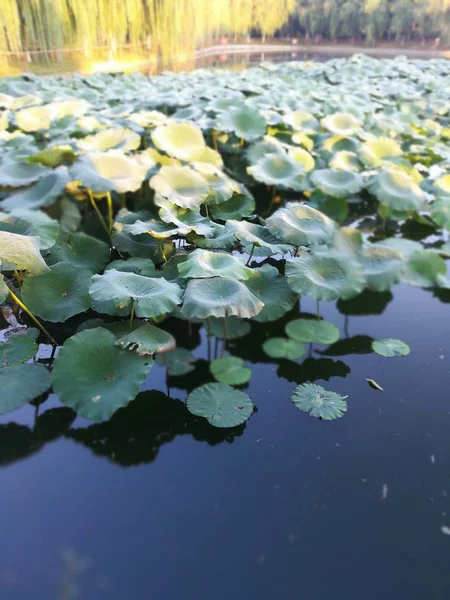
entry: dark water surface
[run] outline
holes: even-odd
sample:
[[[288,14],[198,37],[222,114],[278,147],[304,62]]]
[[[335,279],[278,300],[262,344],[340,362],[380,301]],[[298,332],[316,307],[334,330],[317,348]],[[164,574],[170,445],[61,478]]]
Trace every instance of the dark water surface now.
[[[214,429],[188,414],[182,402],[190,389],[203,382],[207,362],[199,362],[195,374],[172,380],[168,400],[164,369],[154,365],[143,393],[129,407],[118,412],[109,423],[93,424],[78,418],[54,398],[42,405],[37,419],[32,405],[0,419],[0,502],[2,546],[0,557],[0,600],[72,599],[75,585],[82,600],[262,599],[304,600],[449,600],[450,537],[445,533],[450,525],[450,382],[449,305],[429,291],[401,286],[386,294],[365,294],[361,301],[333,304],[321,303],[321,316],[340,326],[343,340],[330,356],[320,355],[328,349],[316,345],[303,363],[269,362],[259,350],[261,340],[284,327],[280,322],[270,327],[254,324],[251,335],[233,343],[233,353],[247,358],[254,373],[247,391],[259,409],[245,426],[231,431]],[[349,412],[340,420],[321,422],[297,410],[289,399],[295,384],[314,379],[329,389],[348,395]],[[374,354],[354,354],[367,347],[367,337],[398,337],[411,345],[411,355],[387,360]],[[208,357],[204,330],[196,330],[202,341],[193,352],[198,360]],[[372,390],[364,379],[370,377],[383,385],[384,393]],[[316,304],[304,300],[301,311],[312,313]]]

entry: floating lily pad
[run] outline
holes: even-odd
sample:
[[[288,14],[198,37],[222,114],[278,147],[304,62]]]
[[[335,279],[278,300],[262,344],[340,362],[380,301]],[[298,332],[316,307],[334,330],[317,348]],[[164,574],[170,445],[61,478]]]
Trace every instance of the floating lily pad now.
[[[137,396],[141,384],[145,381],[152,364],[147,357],[121,350],[115,346],[116,337],[110,332],[101,328],[93,328],[76,334],[65,342],[55,359],[52,377],[53,386],[62,403],[77,411],[84,418],[98,420],[110,418],[114,412],[127,404]]]
[[[297,360],[305,356],[306,350],[304,345],[291,339],[283,338],[272,338],[263,343],[263,350],[269,357],[277,359]]]
[[[339,330],[334,324],[317,319],[297,319],[288,323],[285,328],[286,333],[288,337],[297,342],[306,343],[315,343],[325,345],[333,344],[339,339],[340,335]]]
[[[292,399],[296,407],[314,417],[325,420],[332,420],[342,417],[347,410],[347,404],[346,400],[347,396],[343,396],[337,393],[327,390],[321,386],[310,383],[306,383],[297,386],[292,395]]]
[[[119,316],[125,316],[130,315],[133,308],[137,318],[154,318],[171,312],[181,301],[182,290],[177,284],[169,282],[162,278],[151,278],[131,273],[120,272],[112,269],[101,275],[93,275],[92,284],[89,290],[92,300],[92,308],[98,312]]]
[[[228,428],[235,427],[244,423],[253,413],[254,406],[248,395],[225,384],[221,383],[211,383],[202,386],[196,389],[188,396],[187,403],[187,407],[190,412],[197,416],[205,417],[212,426],[223,428]]]
[[[137,354],[145,356],[174,350],[176,345],[175,340],[172,335],[165,331],[156,327],[149,323],[146,323],[124,336],[118,339],[115,344],[123,349],[137,352]]]
[[[168,376],[181,376],[186,375],[195,369],[195,359],[191,352],[183,348],[178,348],[173,351],[163,353],[156,356],[156,363],[160,366],[165,366],[167,369]]]
[[[4,414],[22,407],[35,398],[48,390],[51,384],[50,372],[44,366],[33,364],[20,364],[0,369],[0,414]]]
[[[34,357],[38,349],[38,345],[33,338],[25,335],[24,335],[20,329],[18,332],[12,334],[4,343],[0,344],[0,368],[7,367],[18,364],[24,363]]]
[[[245,282],[248,288],[264,305],[262,311],[253,318],[258,322],[267,322],[276,321],[293,308],[299,297],[289,286],[284,276],[279,274],[277,269],[266,264],[259,268],[252,270],[252,276]]]
[[[88,310],[91,302],[89,292],[92,276],[92,272],[67,263],[59,263],[51,267],[50,271],[35,277],[26,277],[22,287],[23,300],[27,307],[37,316],[49,322],[63,322],[73,316]]]
[[[247,383],[251,377],[252,372],[250,368],[244,366],[244,361],[240,358],[232,356],[221,358],[219,358],[213,361],[210,366],[210,370],[216,381],[232,386],[238,386]]]
[[[400,340],[394,339],[384,339],[373,341],[372,346],[373,351],[378,354],[384,357],[388,357],[405,356],[410,353],[410,349],[408,345]]]
[[[205,319],[209,317],[227,317],[232,315],[244,318],[249,318],[257,315],[265,305],[241,282],[227,277],[215,277],[208,279],[194,279],[189,282],[183,300],[182,312],[185,317]]]

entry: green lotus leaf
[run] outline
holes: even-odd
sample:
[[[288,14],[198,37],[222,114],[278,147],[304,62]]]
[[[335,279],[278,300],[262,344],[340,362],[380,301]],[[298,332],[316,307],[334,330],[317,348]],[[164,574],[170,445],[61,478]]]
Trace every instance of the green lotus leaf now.
[[[298,295],[289,286],[284,276],[279,274],[278,269],[267,264],[261,267],[253,270],[250,278],[245,283],[250,290],[264,305],[262,311],[253,318],[258,322],[267,322],[276,321],[293,308],[298,300]]]
[[[0,414],[4,414],[22,407],[30,401],[44,393],[50,388],[51,384],[50,373],[45,367],[35,364],[20,364],[0,369]]]
[[[319,189],[325,194],[327,194],[336,198],[345,198],[353,194],[359,193],[364,188],[364,182],[362,178],[358,173],[351,171],[325,169],[316,171],[311,175],[311,180],[315,187]]]
[[[105,152],[109,150],[118,149],[124,152],[130,151],[138,149],[141,143],[141,139],[139,135],[130,129],[126,129],[118,127],[120,128],[109,129],[105,129],[97,133],[88,136],[78,141],[78,147],[86,151],[90,152],[94,151]]]
[[[4,214],[0,213],[0,231],[5,231],[22,235],[40,237],[40,246],[41,250],[45,250],[51,247],[55,244],[59,230],[59,225],[57,221],[49,217],[41,211],[22,210],[18,209],[9,214]]]
[[[32,163],[38,163],[46,167],[55,168],[63,164],[71,165],[76,160],[76,156],[73,150],[70,146],[57,146],[57,147],[46,149],[28,158],[28,161]]]
[[[181,301],[182,290],[178,285],[167,281],[162,278],[153,279],[132,273],[120,272],[112,269],[101,275],[93,275],[92,284],[89,290],[92,300],[92,308],[98,312],[119,316],[129,316],[133,310],[138,318],[154,318],[171,312]]]
[[[168,281],[176,283],[181,287],[185,288],[187,284],[187,280],[180,275],[178,268],[179,265],[187,260],[188,253],[180,251],[180,253],[174,255],[165,263],[162,266],[156,273],[155,277],[162,277]]]
[[[23,334],[23,330],[19,330],[10,335],[5,342],[0,344],[0,364],[1,368],[23,363],[26,362],[35,356],[38,350],[38,345],[33,338]]]
[[[178,207],[167,200],[161,197],[157,203],[160,208],[159,216],[163,222],[173,224],[177,227],[181,235],[187,235],[192,232],[200,236],[211,237],[214,233],[214,225],[210,219],[201,216],[199,210],[191,210]]]
[[[57,242],[46,254],[46,261],[51,266],[61,262],[83,269],[88,269],[93,273],[103,270],[107,263],[109,262],[111,253],[108,244],[82,232],[76,233],[68,233],[60,236]]]
[[[381,167],[384,161],[393,158],[402,156],[403,152],[399,144],[392,138],[381,137],[369,140],[362,145],[359,150],[361,158],[366,165],[373,167]]]
[[[232,315],[244,318],[250,318],[256,316],[265,305],[250,292],[246,286],[240,281],[226,277],[215,277],[208,279],[195,279],[189,281],[183,300],[182,313],[186,318],[194,318],[205,319],[209,317],[227,317]]]
[[[27,162],[11,162],[4,162],[0,166],[0,186],[15,188],[19,188],[27,186],[37,181],[42,177],[49,173],[48,169],[38,164],[34,164]]]
[[[207,249],[217,249],[230,250],[237,244],[237,240],[234,228],[232,228],[216,223],[212,223],[213,229],[213,236],[209,238],[195,234],[189,234],[188,238],[189,242],[200,248]]]
[[[153,142],[157,148],[178,159],[188,162],[195,160],[202,153],[206,146],[202,132],[195,124],[188,122],[178,122],[174,121],[158,126],[152,133],[152,138]]]
[[[165,366],[167,369],[167,374],[170,376],[180,376],[187,375],[195,369],[195,359],[191,352],[183,348],[178,348],[173,351],[161,353],[156,356],[156,363],[160,366]]]
[[[330,132],[336,135],[344,137],[348,137],[359,131],[361,127],[361,122],[352,115],[340,112],[336,112],[335,114],[329,115],[322,120],[322,126]]]
[[[239,138],[249,141],[253,141],[261,137],[265,134],[267,125],[265,119],[258,111],[243,104],[236,106],[232,106],[220,114],[217,121],[219,129],[223,131],[232,132]]]
[[[250,380],[252,372],[250,368],[244,366],[244,361],[240,358],[232,356],[220,358],[213,361],[210,366],[210,370],[216,381],[232,386],[237,386],[245,384]]]
[[[31,275],[38,275],[50,270],[40,253],[40,239],[37,237],[28,236],[12,233],[5,231],[0,231],[0,270],[5,271],[16,270],[25,270]]]
[[[239,220],[252,214],[255,209],[255,201],[251,196],[234,193],[230,199],[216,206],[210,206],[209,210],[213,218],[217,220],[227,221],[230,220]]]
[[[402,280],[410,284],[425,288],[438,286],[442,278],[445,278],[447,271],[446,263],[444,259],[432,250],[418,250],[410,255],[405,271],[402,276]]]
[[[315,166],[315,161],[311,154],[307,151],[302,148],[294,147],[289,150],[289,156],[292,158],[303,167],[305,172],[307,173],[313,170]]]
[[[364,247],[361,256],[368,287],[373,290],[381,292],[389,290],[393,285],[399,282],[404,265],[403,256],[399,251],[379,245],[372,245]]]
[[[46,130],[50,129],[52,122],[52,118],[54,118],[51,111],[48,106],[33,106],[35,107],[25,108],[16,112],[15,117],[17,125],[22,131],[29,133]]]
[[[210,383],[197,388],[188,396],[187,403],[187,407],[190,412],[197,416],[205,417],[211,425],[221,428],[228,428],[235,427],[242,424],[249,419],[253,412],[254,406],[248,395],[223,383]]]
[[[245,266],[244,260],[235,256],[222,252],[217,252],[200,249],[197,249],[188,255],[187,260],[179,265],[178,269],[181,276],[187,278],[203,278],[228,277],[240,280],[247,280],[252,274],[252,269]]]
[[[405,356],[409,354],[410,350],[409,346],[400,340],[394,339],[384,339],[373,341],[372,346],[373,351],[378,354],[384,357],[388,357]]]
[[[434,186],[439,189],[438,190],[438,194],[440,192],[445,192],[446,194],[450,194],[450,173],[439,178],[434,182]]]
[[[234,316],[225,318],[209,318],[209,329],[210,333],[219,339],[225,339],[230,340],[242,338],[249,334],[251,330],[251,326],[249,322]],[[208,329],[208,322],[207,327]]]
[[[289,189],[300,191],[304,190],[304,184],[305,168],[293,158],[286,154],[276,153],[271,153],[264,156],[253,165],[247,168],[247,172],[257,181],[280,188]]]
[[[371,191],[380,202],[397,211],[420,210],[423,203],[426,198],[425,194],[410,175],[404,172],[398,171],[382,171],[375,176],[370,188]]]
[[[336,153],[330,161],[329,166],[334,170],[341,170],[346,171],[359,172],[361,167],[358,157],[354,152],[348,151],[343,150]]]
[[[156,193],[166,198],[173,204],[186,209],[194,209],[199,207],[206,199],[209,193],[210,188],[207,180],[195,170],[187,166],[164,166],[160,170],[150,181],[150,186],[154,189]]]
[[[265,354],[270,357],[276,359],[285,359],[294,361],[303,357],[306,352],[305,346],[301,343],[295,342],[294,340],[285,338],[272,338],[265,341],[262,347]]]
[[[330,218],[337,222],[342,222],[347,219],[349,212],[349,202],[344,198],[334,197],[322,194],[322,192],[316,190],[312,195],[310,199],[309,206],[318,210]]]
[[[157,240],[147,234],[143,234],[134,236],[126,232],[120,226],[112,236],[112,244],[121,253],[125,252],[134,257],[143,258],[149,258],[155,263],[159,263],[169,259],[173,251],[174,246],[172,240]],[[163,251],[165,258],[162,256]]]
[[[145,323],[131,332],[117,340],[114,344],[124,350],[128,350],[136,352],[137,354],[145,356],[175,350],[176,342],[172,335],[163,330],[156,327],[149,323]]]
[[[132,157],[125,156],[121,151],[108,151],[110,152],[95,153],[87,154],[77,161],[72,167],[70,171],[72,178],[91,190],[98,193],[111,191],[115,191],[119,193],[134,192],[140,188],[145,178],[146,170]]]
[[[317,319],[305,319],[301,318],[291,321],[286,325],[285,330],[288,337],[297,342],[304,343],[315,343],[323,345],[329,345],[335,343],[340,337],[339,329],[331,323]]]
[[[147,357],[121,350],[115,346],[116,337],[110,332],[101,328],[94,328],[77,333],[66,341],[55,359],[52,377],[53,388],[58,395],[62,403],[77,411],[82,417],[93,420],[109,419],[118,409],[125,406],[138,395],[141,384],[145,382],[152,364]]]
[[[4,277],[1,273],[0,275],[0,304],[3,304],[9,295],[9,289],[5,282]]]
[[[11,195],[0,203],[1,208],[6,211],[25,210],[31,210],[53,205],[62,195],[69,180],[68,174],[63,171],[55,171],[41,177],[38,182],[29,188]]]
[[[423,249],[422,245],[418,241],[411,240],[404,238],[394,238],[387,238],[376,243],[375,246],[381,246],[389,248],[394,250],[400,253],[403,258],[408,258],[414,253]]]
[[[225,174],[218,168],[212,164],[201,162],[195,162],[191,164],[201,176],[206,180],[209,187],[209,193],[205,203],[209,206],[221,205],[231,199],[233,195],[241,192],[241,188],[239,184]]]
[[[292,246],[286,244],[282,244],[265,226],[259,225],[245,221],[240,221],[228,220],[226,227],[233,230],[237,238],[242,242],[254,247],[262,250],[261,254],[268,256],[277,255],[283,255],[292,250]]]
[[[51,267],[50,271],[35,277],[25,277],[22,288],[22,296],[25,304],[35,315],[49,322],[63,322],[73,316],[87,311],[90,307],[89,289],[93,272],[67,263],[59,263]]]
[[[319,123],[312,113],[300,110],[287,113],[283,116],[283,121],[292,128],[296,132],[302,131],[307,134],[315,134],[319,127]]]
[[[331,301],[340,298],[347,299],[355,296],[362,291],[365,285],[365,279],[363,271],[359,263],[350,256],[333,250],[328,252],[321,252],[305,254],[299,257],[286,260],[286,275],[289,286],[298,294],[311,296],[317,300]]]
[[[450,231],[450,196],[446,197],[438,198],[431,206],[431,216],[434,222],[441,227],[445,228],[446,230]]]
[[[305,383],[296,387],[292,395],[292,400],[295,406],[304,412],[308,413],[314,417],[325,420],[332,420],[342,417],[347,410],[347,404],[346,400],[347,396],[343,396],[337,393],[327,390],[321,386],[310,383]]]
[[[144,110],[131,114],[128,118],[128,120],[134,123],[143,128],[161,125],[167,122],[168,118],[165,114],[155,110],[151,111]]]
[[[334,235],[335,225],[332,220],[327,217],[319,211],[304,204],[289,202],[282,208],[278,210],[270,217],[266,221],[266,225],[272,235],[286,243],[292,244],[296,246],[310,246],[321,245],[329,243]]]
[[[167,239],[175,236],[182,235],[178,227],[175,227],[159,221],[152,219],[145,222],[138,220],[135,223],[123,226],[123,232],[136,236],[143,234],[147,234],[156,239],[161,240]]]
[[[154,277],[158,275],[154,263],[150,259],[140,258],[130,258],[126,260],[117,260],[109,263],[105,269],[105,271],[114,269],[121,272],[127,272],[149,277]]]

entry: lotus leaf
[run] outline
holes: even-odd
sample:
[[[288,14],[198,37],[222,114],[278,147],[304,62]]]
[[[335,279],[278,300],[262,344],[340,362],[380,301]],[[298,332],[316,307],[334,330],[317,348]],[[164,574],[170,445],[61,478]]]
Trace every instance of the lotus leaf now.
[[[127,260],[117,260],[112,262],[108,264],[104,271],[107,271],[113,269],[123,272],[136,273],[134,274],[150,277],[155,277],[157,273],[154,263],[150,259],[140,258],[130,258]]]
[[[410,353],[410,349],[408,345],[401,341],[396,339],[384,339],[373,341],[372,346],[373,351],[380,355],[384,357],[388,357],[405,356]]]
[[[312,174],[311,179],[312,183],[325,194],[327,194],[336,198],[345,198],[353,194],[359,193],[364,188],[364,182],[360,174],[351,171],[325,169],[316,171]]]
[[[98,420],[110,418],[118,409],[126,405],[137,396],[141,384],[145,382],[152,364],[147,357],[121,350],[115,346],[116,337],[110,332],[101,328],[94,328],[77,333],[66,341],[55,359],[52,377],[53,386],[62,403],[74,409],[84,418]]]
[[[93,275],[92,284],[89,290],[92,300],[92,308],[98,312],[119,316],[127,316],[134,312],[138,318],[154,318],[171,312],[181,301],[182,290],[178,285],[167,281],[162,278],[154,279],[131,273],[122,272],[112,269],[101,275]]]
[[[217,249],[230,250],[237,244],[237,240],[235,232],[235,229],[228,226],[221,225],[216,223],[212,223],[214,233],[212,237],[208,238],[195,234],[190,234],[188,238],[191,243],[198,247],[205,249]]]
[[[403,280],[410,284],[422,287],[434,287],[440,284],[440,280],[444,281],[447,273],[447,267],[444,259],[435,252],[431,250],[419,250],[411,254],[402,277]]]
[[[185,317],[204,319],[211,317],[227,317],[232,315],[244,318],[250,318],[256,316],[262,309],[264,305],[256,296],[252,294],[242,282],[228,277],[215,277],[208,279],[194,279],[189,282],[184,297],[182,311]]]
[[[34,211],[17,209],[8,215],[0,213],[0,231],[7,231],[23,235],[39,237],[41,250],[45,250],[51,247],[55,244],[59,230],[59,225],[57,221],[49,217],[41,211]]]
[[[215,252],[201,249],[197,249],[188,255],[187,260],[179,265],[178,269],[181,276],[187,278],[208,278],[221,277],[234,278],[238,280],[247,280],[252,274],[252,269],[246,267],[243,260],[232,255],[222,252]]]
[[[87,268],[93,273],[103,270],[110,259],[110,250],[107,244],[97,239],[82,232],[76,233],[69,233],[65,235],[61,235],[56,244],[46,253],[46,261],[51,266],[60,262],[68,264],[82,269]]]
[[[370,188],[372,192],[381,203],[385,204],[392,209],[398,211],[419,210],[424,202],[426,198],[425,194],[410,175],[404,172],[403,171],[381,171],[375,177]]]
[[[52,121],[56,116],[51,112],[47,106],[33,106],[35,107],[25,108],[15,113],[15,117],[17,125],[23,132],[31,133],[44,130],[48,130],[50,128]]]
[[[120,151],[111,151],[87,154],[76,162],[71,169],[71,175],[74,180],[78,181],[91,190],[98,193],[112,191],[120,193],[132,192],[138,190],[141,186],[145,178],[146,169],[141,166],[131,157],[127,157]]]
[[[172,203],[182,208],[189,209],[198,208],[207,198],[210,188],[207,180],[196,171],[187,166],[182,167],[174,166],[164,166],[160,170],[150,181],[150,185],[157,193],[166,198]]]
[[[330,132],[338,136],[348,137],[359,131],[361,127],[361,122],[352,115],[340,112],[337,112],[322,119],[322,126]]]
[[[90,152],[98,151],[103,153],[115,149],[125,152],[138,149],[141,143],[140,136],[130,129],[116,128],[112,129],[105,129],[93,135],[90,135],[78,141],[78,146],[83,150]]]
[[[329,391],[318,385],[310,383],[298,385],[292,395],[292,399],[296,407],[314,417],[325,420],[332,420],[342,417],[347,410],[347,404],[346,400],[347,396],[343,396],[337,393]]]
[[[241,189],[239,185],[229,177],[224,174],[221,170],[214,165],[202,162],[195,162],[191,164],[201,176],[206,180],[209,187],[210,188],[208,196],[205,202],[208,206],[214,206],[222,204],[231,199],[234,194],[240,193]]]
[[[334,170],[338,170],[360,172],[361,165],[356,154],[354,152],[348,151],[343,150],[336,153],[330,161],[330,167]]]
[[[266,222],[267,227],[272,235],[286,243],[296,246],[311,246],[327,244],[331,241],[335,230],[335,225],[332,220],[325,216],[319,211],[304,204],[289,202],[283,208],[276,211]]]
[[[326,345],[335,343],[339,338],[339,331],[337,327],[331,323],[317,319],[297,319],[288,323],[285,328],[287,336],[297,342],[306,343],[314,343]]]
[[[81,269],[77,266],[65,263],[59,263],[51,267],[50,271],[38,276],[25,278],[22,289],[22,296],[25,304],[35,315],[49,322],[63,322],[73,316],[86,311],[90,308],[89,288],[91,283],[92,272],[86,268]]]
[[[255,296],[264,303],[264,307],[260,313],[253,318],[258,322],[267,322],[276,321],[293,308],[298,300],[298,294],[292,291],[283,275],[280,275],[277,269],[267,264],[257,269],[253,269],[251,277],[246,281],[246,285]]]
[[[285,338],[272,338],[263,343],[263,350],[267,356],[276,359],[285,359],[294,361],[303,357],[306,352],[305,346],[301,343],[295,342],[294,340]]]
[[[305,172],[307,173],[313,170],[315,166],[315,161],[311,154],[302,148],[295,148],[295,147],[289,150],[289,156],[297,162],[303,167]]]
[[[251,369],[244,366],[244,361],[240,358],[232,356],[221,358],[219,358],[213,361],[210,366],[210,370],[216,381],[232,386],[238,386],[247,383],[251,377]]]
[[[137,354],[145,356],[174,350],[176,345],[175,340],[172,335],[163,330],[156,327],[149,323],[145,323],[126,335],[118,339],[115,343],[117,346],[125,350],[135,351]]]
[[[38,350],[38,346],[34,339],[26,335],[24,335],[23,330],[18,330],[10,335],[5,342],[0,344],[0,362],[1,368],[23,363],[24,363],[33,358]]]
[[[305,168],[293,158],[286,154],[274,153],[267,154],[255,164],[247,168],[247,172],[256,180],[263,183],[277,187],[299,191],[304,190],[304,180]]]
[[[445,228],[446,230],[450,231],[450,196],[446,197],[438,198],[431,206],[431,216],[434,222],[441,227]]]
[[[27,162],[12,162],[5,162],[0,165],[0,186],[15,188],[20,188],[31,184],[37,181],[42,177],[49,173],[48,169],[38,164],[34,164]]]
[[[52,205],[61,197],[69,180],[67,173],[58,170],[43,176],[31,187],[22,191],[16,192],[1,202],[0,206],[4,210],[9,212],[20,209],[24,209],[31,210]]]
[[[404,264],[402,254],[397,250],[379,245],[367,245],[363,250],[361,256],[368,287],[376,291],[380,292],[389,290],[394,284],[399,282]]]
[[[152,139],[156,147],[171,156],[181,160],[189,162],[195,160],[201,155],[206,146],[201,130],[193,123],[172,121],[159,126],[152,132]]]
[[[4,271],[15,270],[26,270],[31,275],[38,275],[50,270],[40,253],[40,239],[37,237],[28,236],[12,233],[5,231],[0,231],[0,270]]]
[[[157,203],[160,208],[159,216],[163,222],[173,224],[177,227],[181,235],[187,235],[192,232],[200,236],[211,237],[214,233],[214,225],[210,219],[201,216],[199,210],[192,210],[181,208],[162,198]]]
[[[450,194],[450,175],[448,174],[439,178],[434,182],[434,186],[439,189],[437,193],[442,192],[446,194]]]
[[[378,167],[382,166],[385,160],[389,160],[391,158],[402,156],[403,152],[399,144],[394,139],[383,137],[369,140],[362,145],[360,149],[360,156],[365,164],[372,167]]]
[[[244,423],[253,413],[254,406],[248,395],[225,384],[221,383],[211,383],[202,386],[196,389],[188,396],[187,403],[187,407],[190,412],[197,416],[205,417],[211,425],[221,428],[228,428],[235,427]]]
[[[159,366],[165,366],[167,369],[168,376],[181,376],[191,373],[195,368],[195,359],[191,352],[183,348],[178,348],[173,351],[157,354],[156,361]]]
[[[235,106],[231,106],[220,114],[218,118],[218,128],[223,131],[233,132],[239,138],[249,141],[253,141],[263,136],[266,131],[266,122],[264,118],[258,111],[243,104]]]
[[[236,237],[240,240],[248,245],[261,249],[261,254],[269,256],[278,254],[283,255],[292,250],[292,246],[282,243],[274,236],[270,232],[265,226],[252,223],[245,221],[239,221],[229,220],[226,225],[229,229],[234,231]]]
[[[235,193],[230,199],[216,206],[210,206],[209,209],[212,217],[217,220],[227,221],[230,220],[238,220],[251,215],[255,209],[255,201],[251,196]]]
[[[45,367],[35,364],[20,364],[0,369],[0,415],[20,408],[36,397],[44,393],[49,389],[51,384],[50,373]]]

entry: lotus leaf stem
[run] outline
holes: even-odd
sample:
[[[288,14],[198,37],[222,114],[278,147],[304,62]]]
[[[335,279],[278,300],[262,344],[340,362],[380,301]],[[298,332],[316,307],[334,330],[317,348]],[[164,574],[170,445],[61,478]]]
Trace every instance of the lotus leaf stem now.
[[[223,322],[223,332],[224,338],[222,347],[222,351],[221,356],[223,356],[226,346],[227,339],[228,335],[228,324],[227,317],[225,314]]]
[[[109,234],[111,234],[113,223],[113,206],[112,201],[111,194],[109,191],[106,196],[108,213],[108,224]]]
[[[256,245],[256,243],[253,243],[250,255],[249,256],[248,260],[246,264],[247,267],[249,265],[251,260],[253,256]]]
[[[105,230],[108,235],[109,237],[110,235],[110,231],[109,231],[105,221],[102,214],[101,213],[91,191],[91,190],[88,189],[87,191],[90,202],[96,213],[102,226]]]
[[[19,272],[16,270],[14,270],[14,276],[17,282],[20,289],[21,289],[22,285],[22,281]]]
[[[134,303],[131,310],[130,319],[130,329],[132,328],[133,324],[134,317],[135,313],[135,308]]]
[[[40,322],[25,305],[14,293],[9,287],[9,293],[12,298],[16,303],[32,320],[38,327],[42,332],[54,346],[59,345]]]

